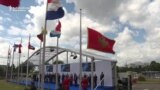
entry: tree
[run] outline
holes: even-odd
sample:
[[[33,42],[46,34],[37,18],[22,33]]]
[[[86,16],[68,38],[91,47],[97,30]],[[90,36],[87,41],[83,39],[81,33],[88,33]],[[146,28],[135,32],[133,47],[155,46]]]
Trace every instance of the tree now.
[[[6,66],[4,65],[0,65],[0,79],[5,77],[6,71],[5,72]]]
[[[150,64],[150,70],[153,71],[160,71],[160,63],[155,62],[157,61],[152,61]]]
[[[61,60],[58,60],[58,64],[63,64],[65,63]],[[56,64],[56,61],[54,61],[53,64]]]

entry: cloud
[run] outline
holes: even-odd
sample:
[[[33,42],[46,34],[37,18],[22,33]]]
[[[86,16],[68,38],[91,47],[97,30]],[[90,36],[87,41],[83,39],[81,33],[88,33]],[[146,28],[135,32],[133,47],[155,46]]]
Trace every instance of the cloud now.
[[[21,28],[13,26],[12,25],[8,31],[7,29],[7,31],[9,35],[18,36],[22,35],[23,30]]]
[[[70,0],[66,1],[69,3],[73,3],[74,1],[77,11],[76,13],[67,13],[67,11],[65,15],[61,20],[60,18],[62,25],[62,34],[60,40],[60,47],[80,49],[79,48],[79,23],[80,25],[79,18],[79,8],[83,7],[82,8],[82,31],[83,35],[82,36],[84,41],[83,42],[83,50],[86,50],[87,42],[87,27],[89,27],[93,28],[101,33],[106,33],[111,32],[115,33],[116,37],[115,36],[116,43],[113,49],[117,52],[116,55],[111,56],[109,54],[108,57],[117,59],[119,65],[124,65],[127,60],[130,60],[127,62],[142,61],[149,60],[153,60],[159,57],[158,55],[159,53],[158,45],[154,44],[156,43],[159,37],[159,27],[153,27],[156,26],[154,25],[159,26],[157,23],[159,19],[155,20],[159,17],[156,14],[158,13],[157,9],[159,4],[157,6],[156,3],[160,1],[158,1],[150,2],[146,0],[140,0],[142,1],[136,0],[125,1],[123,0],[119,1],[119,0],[114,1],[112,0],[102,0],[98,2],[95,0],[81,1]],[[40,30],[41,26],[45,25],[44,24],[44,7],[45,6],[41,5],[39,6],[31,7],[29,11],[31,15],[25,17],[28,18],[34,25],[33,30],[38,31],[34,29],[36,29]],[[120,27],[115,23],[114,22],[114,17],[118,17],[120,23],[128,23],[134,27],[143,28],[147,34],[145,38],[146,41],[142,43],[139,43],[135,41],[133,35],[134,37],[137,33],[133,31],[126,26],[123,30],[120,30],[116,27]],[[56,45],[56,39],[54,38],[50,38],[48,35],[46,45]],[[49,21],[47,27],[49,31],[55,27],[57,22],[58,21]],[[102,53],[91,50],[87,50],[87,51],[91,51],[97,53],[101,55],[105,55]],[[152,15],[156,17],[152,18],[149,16]],[[156,52],[155,56],[151,53]],[[33,18],[29,18],[32,16],[33,14]],[[154,24],[151,25],[152,21]],[[36,37],[34,40],[37,41]],[[151,46],[147,46],[151,44]],[[40,10],[42,11],[37,11]],[[151,29],[153,30],[148,30]]]
[[[4,29],[4,27],[0,25],[0,31],[3,31]]]
[[[0,17],[0,21],[4,20],[3,19],[3,17]]]
[[[84,51],[89,51],[101,55],[103,55],[109,58],[118,60],[118,65],[123,65],[127,63],[131,63],[137,61],[141,61],[145,62],[148,61],[157,60],[158,62],[160,51],[160,41],[159,43],[160,35],[160,16],[159,18],[160,12],[159,10],[160,6],[160,0],[153,0],[152,2],[149,0],[128,0],[130,1],[122,0],[99,0],[101,1],[93,0],[67,0],[67,3],[74,3],[75,5],[76,12],[68,13],[64,6],[65,12],[65,16],[60,20],[62,24],[62,32],[60,40],[59,38],[60,43],[60,47],[68,48],[73,49],[79,49],[79,29],[80,31],[79,9],[82,8],[82,37],[83,44],[82,46]],[[23,42],[24,46],[24,50],[25,54],[27,53],[27,49],[26,49],[28,41],[28,34],[30,33],[32,36],[32,44],[39,48],[39,41],[36,36],[38,34],[41,32],[41,27],[44,26],[45,9],[45,5],[43,4],[43,0],[36,0],[38,6],[31,6],[28,12],[29,12],[22,21],[26,24],[24,29],[14,26],[10,26],[9,31],[8,29],[8,34],[12,36],[23,36],[24,38]],[[99,52],[94,50],[90,50],[86,49],[87,43],[87,27],[93,28],[104,35],[108,37],[107,34],[112,33],[114,34],[114,39],[116,40],[116,45],[115,43],[114,50],[116,51],[116,55],[112,55],[104,53]],[[145,33],[144,42],[138,42],[134,39],[137,34],[130,26],[138,30],[137,28],[143,29]],[[52,21],[47,21],[47,30],[49,31],[55,28],[57,23],[57,19]],[[56,45],[56,38],[50,38],[48,34],[46,38],[47,40],[46,45]],[[120,24],[115,23],[115,17],[119,22]],[[20,40],[20,37],[13,40]],[[3,17],[0,17],[0,21],[2,21]],[[111,37],[113,38],[112,34]],[[142,38],[135,38],[140,39]],[[138,33],[141,34],[143,33]]]

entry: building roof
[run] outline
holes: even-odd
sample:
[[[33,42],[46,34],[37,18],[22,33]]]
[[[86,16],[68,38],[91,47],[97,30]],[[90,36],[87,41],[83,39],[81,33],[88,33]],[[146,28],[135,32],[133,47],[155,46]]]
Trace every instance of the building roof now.
[[[58,51],[58,55],[57,52],[57,47],[53,46],[49,46],[45,47],[45,63],[49,62],[51,60],[56,57],[56,56],[61,54],[65,52],[70,52],[75,54],[79,54],[78,55],[80,54],[79,51],[80,50],[70,49],[60,48],[59,46]],[[30,62],[34,65],[39,65],[40,55],[42,59],[43,49],[42,47],[41,49],[39,49],[32,54],[26,61],[29,60],[29,62]],[[117,62],[115,60],[107,59],[106,57],[98,55],[93,53],[87,52],[82,51],[82,56],[91,57],[89,58],[94,57],[95,60],[103,60],[113,62]]]

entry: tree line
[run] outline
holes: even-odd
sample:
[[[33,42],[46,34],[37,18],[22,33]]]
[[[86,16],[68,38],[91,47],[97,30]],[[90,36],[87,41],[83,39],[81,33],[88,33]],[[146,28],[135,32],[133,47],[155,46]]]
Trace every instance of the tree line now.
[[[146,65],[139,65],[135,67],[123,66],[125,67],[117,67],[118,69],[117,68],[118,72],[122,72],[131,71],[138,72],[139,73],[143,71],[160,71],[160,63],[159,63],[155,61],[151,61],[150,64]]]

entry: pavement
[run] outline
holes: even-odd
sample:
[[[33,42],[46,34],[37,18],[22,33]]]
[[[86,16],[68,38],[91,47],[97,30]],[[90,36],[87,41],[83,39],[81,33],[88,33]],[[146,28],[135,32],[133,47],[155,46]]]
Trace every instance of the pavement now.
[[[146,84],[135,84],[132,86],[132,90],[160,90],[160,84],[156,83],[158,84],[144,83]]]

